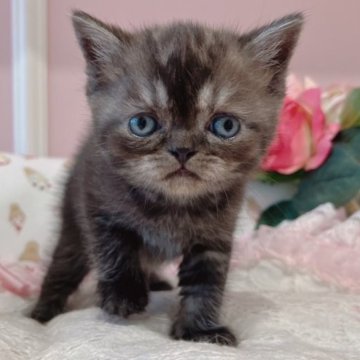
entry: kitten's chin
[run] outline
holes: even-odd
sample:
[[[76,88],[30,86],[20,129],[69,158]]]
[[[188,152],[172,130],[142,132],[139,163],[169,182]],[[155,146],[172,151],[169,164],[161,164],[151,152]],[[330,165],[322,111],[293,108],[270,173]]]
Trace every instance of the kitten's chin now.
[[[196,198],[205,194],[209,191],[207,184],[203,181],[197,176],[193,173],[189,174],[174,174],[173,176],[169,176],[163,181],[163,185],[162,190],[166,196],[185,202],[192,199]]]
[[[195,173],[194,172],[182,167],[182,168],[176,170],[168,174],[164,179],[165,180],[169,180],[174,179],[183,180],[190,179],[197,180],[201,180],[201,178]]]

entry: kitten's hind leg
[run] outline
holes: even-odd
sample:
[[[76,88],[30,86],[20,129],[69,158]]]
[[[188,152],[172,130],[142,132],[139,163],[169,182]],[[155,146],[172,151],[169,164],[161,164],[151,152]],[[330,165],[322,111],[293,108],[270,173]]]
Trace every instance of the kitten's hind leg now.
[[[73,227],[67,226],[65,229],[63,226],[59,242],[53,255],[53,258],[43,283],[39,299],[30,317],[42,323],[45,323],[64,311],[67,299],[70,294],[74,292],[89,270],[86,257],[80,244],[78,231]]]

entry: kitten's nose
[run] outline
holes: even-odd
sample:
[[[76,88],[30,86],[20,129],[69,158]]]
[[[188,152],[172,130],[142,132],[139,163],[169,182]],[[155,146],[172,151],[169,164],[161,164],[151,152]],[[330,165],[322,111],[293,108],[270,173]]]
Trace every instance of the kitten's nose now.
[[[196,154],[196,151],[192,150],[194,149],[186,148],[175,148],[169,150],[170,154],[171,154],[178,160],[181,165],[184,165],[190,158]]]

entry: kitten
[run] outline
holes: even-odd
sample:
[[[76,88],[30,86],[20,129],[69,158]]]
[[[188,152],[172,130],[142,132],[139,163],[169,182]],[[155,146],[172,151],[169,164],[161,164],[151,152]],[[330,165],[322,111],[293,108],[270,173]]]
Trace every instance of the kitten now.
[[[172,338],[232,345],[236,345],[236,339],[229,329],[219,323],[219,315],[232,246],[232,238],[245,184],[251,172],[257,165],[273,135],[284,92],[287,67],[303,23],[302,14],[293,14],[243,35],[223,30],[216,30],[192,23],[182,22],[164,26],[156,26],[132,33],[104,23],[80,11],[73,13],[75,31],[87,63],[87,95],[93,118],[93,126],[77,157],[66,186],[63,201],[61,234],[37,304],[31,316],[41,322],[46,322],[63,311],[67,299],[92,267],[97,270],[100,305],[108,313],[124,316],[143,311],[148,303],[148,293],[151,288],[163,289],[167,285],[157,275],[156,268],[164,261],[184,256],[178,271],[181,301],[171,332]]]

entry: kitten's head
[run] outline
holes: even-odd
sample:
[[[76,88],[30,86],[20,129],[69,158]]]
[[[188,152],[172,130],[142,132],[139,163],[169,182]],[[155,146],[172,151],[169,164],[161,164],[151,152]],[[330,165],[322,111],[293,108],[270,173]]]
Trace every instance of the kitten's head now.
[[[225,190],[244,179],[257,164],[271,140],[284,94],[286,70],[303,22],[302,14],[293,14],[243,35],[223,30],[217,30],[191,23],[179,23],[163,26],[157,26],[131,33],[103,23],[82,12],[74,12],[73,19],[76,33],[87,63],[88,86],[87,93],[94,120],[94,134],[100,153],[107,156],[115,170],[133,186],[159,192],[168,197],[186,200],[209,193]]]

